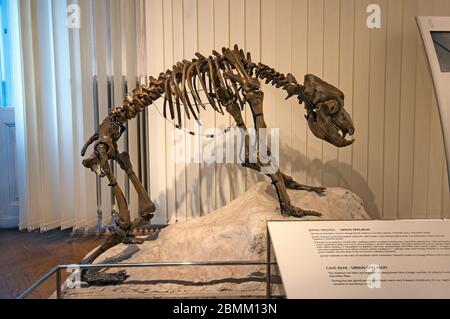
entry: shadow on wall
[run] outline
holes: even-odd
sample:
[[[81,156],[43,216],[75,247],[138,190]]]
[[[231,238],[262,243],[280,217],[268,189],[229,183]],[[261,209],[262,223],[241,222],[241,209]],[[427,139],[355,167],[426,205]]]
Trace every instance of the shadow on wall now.
[[[365,208],[370,216],[375,219],[381,218],[381,213],[375,204],[374,200],[374,196],[363,177],[349,165],[344,163],[333,160],[323,163],[318,159],[309,159],[299,150],[294,149],[288,145],[284,144],[280,148],[280,161],[288,161],[295,163],[295,167],[302,168],[308,172],[318,172],[322,174],[334,177],[342,187],[350,190],[363,199]],[[225,164],[217,163],[205,164],[192,164],[199,165],[200,175],[192,182],[196,189],[203,189],[203,196],[208,200],[214,200],[214,194],[219,197],[215,199],[218,203],[225,202],[229,188],[225,187],[220,187],[220,180],[216,180],[221,176],[227,176],[231,184],[231,189],[233,189],[233,184],[236,180],[235,176],[237,171],[232,168],[240,166],[240,164]],[[209,213],[209,211],[202,211],[200,195],[197,192],[188,190],[186,193],[179,194],[175,197],[177,203],[187,202],[188,207],[188,211],[198,212],[198,215],[204,215]],[[176,185],[180,180],[184,180],[186,170],[182,170],[178,175],[174,184]],[[160,202],[166,199],[166,193],[160,193],[157,197],[151,199]],[[216,179],[209,178],[201,173],[205,171],[210,172],[215,172]],[[177,215],[176,218],[169,216],[170,223],[180,220],[184,220],[184,216]],[[245,169],[245,173],[248,177],[255,172],[249,169]],[[167,193],[177,194],[175,189],[167,189]],[[158,207],[156,214],[168,214],[165,212],[160,212]],[[211,203],[212,211],[214,211],[215,203]],[[301,183],[306,184],[305,180],[296,180]],[[337,185],[324,185],[323,186],[333,187]],[[262,180],[269,180],[266,176]],[[216,194],[216,187],[218,187],[218,191]],[[168,198],[173,198],[173,196],[168,196]],[[350,175],[351,180],[348,180]]]
[[[374,219],[381,218],[381,213],[376,205],[375,205],[373,192],[370,189],[363,177],[349,165],[335,160],[328,161],[324,163],[318,158],[312,160],[307,158],[303,153],[285,144],[280,149],[280,159],[290,159],[291,163],[295,163],[295,166],[304,168],[308,172],[322,172],[322,176],[326,174],[335,177],[340,183],[341,187],[348,189],[358,195],[363,201],[368,214]],[[358,185],[358,189],[352,189],[352,185]],[[351,176],[351,180],[348,180],[348,176]],[[321,185],[323,186],[330,187],[330,185]],[[297,181],[301,183],[305,181]]]
[[[225,203],[228,197],[226,193],[230,191],[230,189],[226,187],[220,187],[220,183],[217,179],[209,178],[206,176],[202,175],[202,171],[213,171],[216,177],[224,176],[228,176],[228,178],[231,182],[231,187],[233,187],[232,183],[233,179],[232,177],[233,173],[232,167],[241,164],[212,163],[208,164],[203,163],[201,164],[191,164],[193,165],[197,165],[200,171],[199,178],[197,178],[193,181],[194,189],[203,189],[207,191],[202,195],[208,200],[219,202]],[[203,211],[201,204],[201,195],[194,191],[188,190],[184,193],[178,193],[173,189],[168,189],[167,192],[171,192],[176,195],[176,200],[177,204],[187,202],[187,210],[193,212],[197,212],[198,215],[205,215],[215,210],[215,202],[210,203],[210,207],[213,207],[211,211]],[[176,185],[186,177],[186,170],[182,170],[178,175],[174,184]],[[161,193],[157,196],[159,200],[166,200],[165,193]],[[185,216],[179,216],[177,212],[177,217],[172,219],[175,221],[184,220]],[[218,192],[215,191],[217,187]],[[215,199],[214,195],[217,196]]]

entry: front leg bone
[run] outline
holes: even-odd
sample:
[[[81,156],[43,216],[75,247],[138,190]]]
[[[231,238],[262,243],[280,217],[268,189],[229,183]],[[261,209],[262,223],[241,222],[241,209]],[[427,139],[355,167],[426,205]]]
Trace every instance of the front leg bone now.
[[[326,190],[327,189],[323,187],[319,187],[304,185],[297,182],[291,177],[285,174],[283,174],[285,186],[289,189],[302,190],[310,192],[314,192],[320,195],[324,194]]]
[[[314,211],[308,210],[304,210],[300,208],[294,206],[289,203],[290,204],[281,203],[282,209],[282,214],[287,214],[285,215],[301,218],[301,217],[312,216],[318,217],[323,216],[319,213]]]
[[[119,210],[119,218],[112,234],[108,237],[107,241],[96,250],[81,263],[83,264],[91,264],[103,253],[107,250],[123,242],[126,238],[131,229],[130,217],[125,198],[111,170],[108,154],[108,146],[101,143],[96,146],[96,151],[99,157],[101,168],[110,183],[110,185],[113,189]],[[126,273],[124,270],[114,273],[107,273],[89,270],[82,271],[82,279],[91,284],[115,284],[123,282],[126,278]]]

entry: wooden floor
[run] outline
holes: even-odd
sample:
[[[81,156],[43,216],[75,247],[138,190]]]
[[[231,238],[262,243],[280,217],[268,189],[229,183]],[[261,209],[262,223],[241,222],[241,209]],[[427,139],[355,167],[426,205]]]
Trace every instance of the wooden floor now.
[[[0,299],[14,298],[22,291],[27,288],[37,279],[58,264],[64,264],[77,263],[91,250],[103,242],[106,236],[100,235],[73,235],[71,231],[63,231],[55,230],[44,233],[34,232],[28,233],[15,230],[0,230]],[[28,298],[48,298],[55,290],[55,276],[53,276],[32,293]]]

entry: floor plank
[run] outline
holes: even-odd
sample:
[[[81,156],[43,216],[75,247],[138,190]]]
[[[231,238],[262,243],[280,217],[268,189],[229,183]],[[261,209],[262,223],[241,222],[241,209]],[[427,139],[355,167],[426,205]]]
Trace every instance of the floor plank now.
[[[50,231],[46,233],[32,232],[21,232],[17,230],[0,230],[0,299],[9,299],[14,298],[41,276],[58,264],[64,264],[77,263],[91,250],[102,243],[106,236],[93,234],[87,235],[74,234],[69,230],[64,231],[56,230]],[[29,298],[47,298],[55,291],[55,278],[50,278],[30,295]]]

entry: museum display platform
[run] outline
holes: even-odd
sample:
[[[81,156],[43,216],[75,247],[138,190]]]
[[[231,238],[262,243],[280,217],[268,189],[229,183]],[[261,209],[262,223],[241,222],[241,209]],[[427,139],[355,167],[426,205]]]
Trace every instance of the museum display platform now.
[[[283,217],[280,213],[279,206],[274,189],[270,183],[260,182],[254,186],[241,196],[227,205],[205,216],[168,226],[156,234],[149,235],[141,245],[129,245],[121,244],[109,250],[95,262],[103,264],[107,263],[174,262],[255,261],[265,261],[267,257],[266,246],[267,220],[299,220],[292,217]],[[224,265],[161,267],[139,267],[126,269],[129,277],[122,285],[98,286],[89,286],[82,284],[80,288],[72,289],[63,286],[61,297],[66,298],[266,298],[266,264],[259,265]],[[322,213],[322,217],[306,217],[301,220],[343,220],[370,219],[363,206],[361,199],[350,191],[340,188],[329,188],[324,195],[302,191],[288,190],[294,205]],[[283,286],[275,266],[270,277],[271,296],[284,296]],[[298,243],[291,243],[294,250]],[[106,271],[116,272],[117,268]]]

